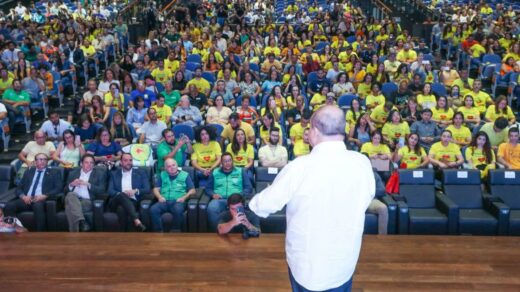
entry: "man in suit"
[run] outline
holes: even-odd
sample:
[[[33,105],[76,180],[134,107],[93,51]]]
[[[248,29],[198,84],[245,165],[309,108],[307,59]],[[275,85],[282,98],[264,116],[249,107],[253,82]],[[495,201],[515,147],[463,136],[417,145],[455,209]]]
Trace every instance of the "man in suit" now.
[[[94,157],[89,154],[85,154],[81,160],[81,168],[74,169],[69,173],[65,191],[67,194],[65,198],[65,211],[67,218],[70,232],[89,231],[92,222],[85,221],[85,214],[92,215],[92,202],[95,200],[96,196],[101,194],[105,191],[106,181],[105,171],[100,168],[94,168],[95,162]],[[89,220],[92,220],[92,216],[88,216]]]
[[[108,192],[110,197],[109,205],[108,206],[111,212],[117,212],[117,209],[120,205],[124,209],[126,214],[131,218],[134,224],[139,231],[145,231],[146,228],[139,219],[137,208],[142,197],[150,192],[150,187],[149,178],[146,172],[138,168],[133,168],[132,162],[133,160],[131,154],[127,153],[124,153],[121,158],[121,167],[111,172],[109,182]],[[127,218],[119,218],[119,219],[123,226]]]
[[[35,157],[35,167],[32,167],[25,172],[19,185],[16,191],[18,198],[8,203],[5,208],[5,215],[15,217],[18,212],[27,211],[33,211],[34,213],[37,231],[44,231],[46,227],[45,204],[45,200],[54,198],[62,191],[63,179],[61,173],[58,169],[51,169],[47,167],[49,157],[43,153],[38,153]]]

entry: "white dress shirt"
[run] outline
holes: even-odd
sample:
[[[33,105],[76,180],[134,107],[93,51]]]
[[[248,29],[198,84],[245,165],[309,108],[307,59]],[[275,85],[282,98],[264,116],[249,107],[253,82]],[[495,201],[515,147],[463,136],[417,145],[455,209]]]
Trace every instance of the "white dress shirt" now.
[[[285,246],[288,264],[294,277],[299,284],[310,290],[325,290],[337,287],[348,281],[353,275],[360,251],[366,210],[375,194],[375,181],[370,162],[368,158],[359,153],[347,150],[343,142],[323,142],[314,147],[310,154],[296,159],[283,168],[274,181],[272,185],[254,197],[249,204],[250,209],[262,218],[281,209],[286,205],[287,227]]]
[[[130,171],[124,171],[122,168],[122,178],[121,187],[122,187],[121,191],[123,191],[132,190],[132,169],[128,170]]]
[[[36,169],[34,174],[33,179],[31,182],[31,185],[28,191],[27,196],[31,196],[33,188],[36,188],[35,192],[35,196],[42,195],[42,189],[43,179],[45,175],[45,173],[47,169],[45,167],[44,169],[40,171],[42,172],[39,178],[39,180],[37,183],[36,180],[38,177],[38,172],[41,170]]]
[[[90,199],[89,191],[88,186],[84,185],[73,187],[69,185],[69,190],[73,191],[76,193],[79,198],[86,199]],[[88,183],[92,170],[88,172],[84,172],[82,168],[80,171],[80,175],[79,179]]]

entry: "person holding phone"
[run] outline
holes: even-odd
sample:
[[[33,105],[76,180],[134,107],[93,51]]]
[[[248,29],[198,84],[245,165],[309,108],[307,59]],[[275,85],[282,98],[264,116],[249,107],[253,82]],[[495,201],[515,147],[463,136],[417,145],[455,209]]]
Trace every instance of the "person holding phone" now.
[[[260,231],[260,222],[258,217],[252,212],[244,209],[244,200],[241,194],[235,193],[228,197],[227,202],[228,206],[228,210],[221,213],[219,219],[219,223],[217,227],[218,234],[222,235],[229,233],[242,233],[245,229],[249,230],[253,230]]]

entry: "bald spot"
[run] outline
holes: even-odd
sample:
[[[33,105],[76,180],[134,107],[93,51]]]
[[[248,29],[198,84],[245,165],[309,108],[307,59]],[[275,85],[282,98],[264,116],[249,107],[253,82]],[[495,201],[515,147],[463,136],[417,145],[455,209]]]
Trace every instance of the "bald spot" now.
[[[321,134],[325,136],[344,135],[345,128],[346,124],[345,114],[339,107],[332,105],[328,105],[322,107],[315,112],[311,119],[311,123],[312,127],[318,129]]]

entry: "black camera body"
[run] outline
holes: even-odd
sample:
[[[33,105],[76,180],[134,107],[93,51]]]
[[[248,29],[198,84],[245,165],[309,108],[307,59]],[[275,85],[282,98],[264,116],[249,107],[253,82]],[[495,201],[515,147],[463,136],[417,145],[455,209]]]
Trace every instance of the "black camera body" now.
[[[258,238],[260,235],[260,231],[258,230],[251,230],[245,229],[242,235],[243,240],[244,239],[254,238]]]
[[[9,225],[15,224],[16,221],[14,217],[6,216],[8,217],[3,217],[3,222],[6,224],[11,224]]]

